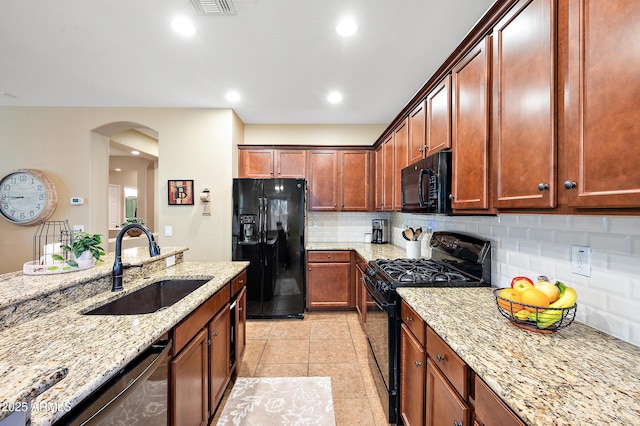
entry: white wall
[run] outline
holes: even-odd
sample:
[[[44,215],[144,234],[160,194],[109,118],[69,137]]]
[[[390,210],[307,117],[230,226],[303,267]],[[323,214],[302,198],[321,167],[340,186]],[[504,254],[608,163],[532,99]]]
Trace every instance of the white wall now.
[[[394,213],[330,213],[310,212],[308,217],[307,240],[311,242],[320,241],[347,241],[362,242],[365,232],[370,232],[371,219],[375,217],[389,218],[393,244],[400,246],[406,245],[400,232],[408,226],[427,228],[431,223],[435,230],[449,230],[470,233],[492,241],[492,284],[497,287],[508,286],[513,276],[525,275],[535,279],[539,275],[547,275],[552,281],[559,280],[576,289],[579,297],[576,320],[636,345],[640,346],[640,232],[640,220],[636,217],[621,216],[533,215],[502,214],[497,216],[437,216]],[[592,269],[590,278],[571,273],[570,253],[571,245],[582,245],[592,247]],[[423,254],[426,258],[426,251],[423,246]]]
[[[340,125],[288,124],[284,125],[274,124],[246,124],[244,130],[244,144],[273,145],[359,145],[372,146],[386,128],[388,124],[352,124]]]

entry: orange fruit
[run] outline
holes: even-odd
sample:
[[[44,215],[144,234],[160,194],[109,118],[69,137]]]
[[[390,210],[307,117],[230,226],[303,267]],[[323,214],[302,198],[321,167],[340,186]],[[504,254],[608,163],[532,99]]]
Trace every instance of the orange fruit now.
[[[522,292],[520,301],[524,304],[533,306],[541,308],[540,310],[536,309],[533,311],[541,311],[549,306],[549,298],[544,292],[534,287],[526,290]]]
[[[497,295],[500,297],[497,300],[499,306],[507,312],[512,313],[512,314],[519,311],[524,307],[517,302],[521,302],[521,297],[522,293],[515,289],[511,288],[502,289]]]

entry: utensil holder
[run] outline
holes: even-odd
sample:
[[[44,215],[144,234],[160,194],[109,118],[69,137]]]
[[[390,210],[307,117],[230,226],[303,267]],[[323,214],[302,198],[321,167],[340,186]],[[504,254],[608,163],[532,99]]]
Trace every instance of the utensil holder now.
[[[407,241],[406,244],[406,249],[407,257],[411,259],[419,259],[421,256],[421,242],[419,241]]]

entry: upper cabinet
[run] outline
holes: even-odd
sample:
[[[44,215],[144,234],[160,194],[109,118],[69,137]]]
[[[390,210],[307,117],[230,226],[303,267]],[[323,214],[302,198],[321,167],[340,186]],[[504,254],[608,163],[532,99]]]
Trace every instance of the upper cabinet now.
[[[426,100],[423,100],[410,112],[408,117],[409,123],[409,141],[408,143],[409,165],[425,157],[427,145],[426,144]]]
[[[382,181],[383,189],[383,203],[381,211],[389,211],[393,210],[394,188],[394,136],[392,132],[383,142],[383,177]]]
[[[490,36],[486,36],[479,44],[468,52],[452,71],[452,105],[452,208],[455,210],[484,212],[489,209],[489,152],[490,86]]]
[[[409,155],[408,150],[409,130],[408,119],[404,119],[394,130],[393,135],[394,139],[393,148],[394,148],[393,155],[394,159],[393,174],[393,210],[400,211],[402,206],[401,187],[401,170],[408,166]]]
[[[375,171],[375,175],[374,206],[374,210],[378,211],[382,211],[384,207],[384,144],[380,144],[376,149],[374,153]]]
[[[340,192],[340,210],[345,211],[368,211],[371,207],[371,194],[370,157],[370,151],[366,150],[347,150],[339,152],[340,176],[338,191]]]
[[[451,148],[451,76],[449,73],[445,78],[430,91],[426,99],[426,136],[427,150],[426,155],[430,155],[434,153],[442,150]]]
[[[338,152],[334,150],[310,150],[308,154],[309,173],[308,174],[308,204],[309,210],[323,211],[336,211],[338,208],[338,194],[337,189],[338,185]]]
[[[492,143],[493,147],[492,164],[495,206],[499,208],[550,208],[556,206],[556,134],[555,105],[556,49],[555,0],[521,0],[495,25],[493,33],[493,132]]]
[[[640,37],[640,2],[629,0],[571,0],[561,12],[566,14],[568,46],[565,106],[566,132],[561,135],[565,137],[567,170],[559,176],[560,190],[567,195],[569,205],[577,208],[614,207],[640,207],[640,168],[637,163],[640,156],[640,109],[637,104],[640,93],[640,79],[637,71],[640,67],[638,44]]]
[[[306,173],[306,150],[300,150],[259,148],[245,149],[239,148],[239,169],[238,173],[240,178],[304,178]]]

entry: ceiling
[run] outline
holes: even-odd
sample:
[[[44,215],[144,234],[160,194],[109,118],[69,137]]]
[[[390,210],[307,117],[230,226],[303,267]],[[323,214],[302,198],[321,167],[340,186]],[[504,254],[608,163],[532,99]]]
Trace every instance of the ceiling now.
[[[293,0],[231,0],[236,15],[197,16],[187,0],[2,0],[0,4],[0,106],[84,106],[233,108],[245,123],[303,123],[388,124],[450,54],[495,0],[333,0],[315,1]],[[170,20],[177,15],[189,16],[198,31],[193,37],[180,36],[171,29]],[[358,30],[352,37],[342,37],[336,34],[335,27],[342,16],[350,16],[357,22]],[[325,97],[335,89],[343,94],[342,104],[330,104]],[[234,103],[226,100],[225,95],[230,89],[239,92],[242,100]]]

